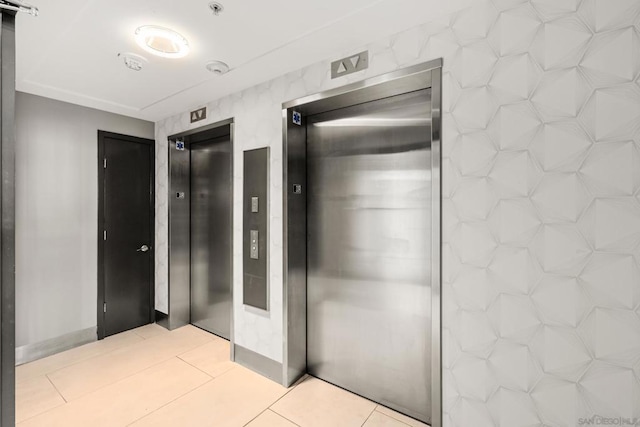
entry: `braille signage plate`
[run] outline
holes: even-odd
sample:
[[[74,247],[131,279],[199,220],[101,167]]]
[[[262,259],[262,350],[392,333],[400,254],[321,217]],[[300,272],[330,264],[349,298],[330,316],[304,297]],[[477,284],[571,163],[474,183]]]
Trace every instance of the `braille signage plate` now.
[[[207,110],[205,106],[201,108],[191,112],[190,115],[190,122],[192,123],[200,121],[206,119],[207,114]]]

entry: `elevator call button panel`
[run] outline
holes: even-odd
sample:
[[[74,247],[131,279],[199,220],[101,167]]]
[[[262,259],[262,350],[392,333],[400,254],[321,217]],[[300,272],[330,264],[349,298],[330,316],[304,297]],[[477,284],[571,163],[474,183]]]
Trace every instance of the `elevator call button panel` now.
[[[264,310],[268,310],[268,238],[268,208],[269,164],[269,147],[244,151],[243,205],[243,304]]]

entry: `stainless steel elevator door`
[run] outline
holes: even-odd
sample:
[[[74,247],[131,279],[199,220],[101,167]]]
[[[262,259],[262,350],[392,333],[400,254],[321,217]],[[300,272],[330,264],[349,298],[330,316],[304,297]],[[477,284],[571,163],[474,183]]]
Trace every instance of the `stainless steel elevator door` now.
[[[311,374],[413,417],[428,422],[431,417],[430,375],[431,323],[431,202],[430,89],[407,94],[307,117],[307,366]]]
[[[232,205],[231,142],[229,135],[191,144],[191,323],[226,339],[230,338],[230,320],[232,303],[231,274],[231,209]]]

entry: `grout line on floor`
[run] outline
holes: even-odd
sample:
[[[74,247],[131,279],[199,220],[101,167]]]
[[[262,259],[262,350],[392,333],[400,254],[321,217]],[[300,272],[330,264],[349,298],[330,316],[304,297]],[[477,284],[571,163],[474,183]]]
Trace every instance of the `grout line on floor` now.
[[[194,368],[203,373],[209,377],[213,379],[213,378],[217,378],[212,375],[208,373],[191,363],[186,360],[185,360],[178,355],[178,356],[175,357],[177,358],[188,365]],[[236,367],[232,367],[230,370],[235,368]],[[224,371],[227,372],[229,371]]]
[[[69,402],[67,400],[65,397],[58,389],[51,379],[48,374],[44,374],[48,381],[49,381],[56,391],[60,396],[64,400],[65,404]]]
[[[265,412],[269,410],[293,423],[293,424],[297,426],[299,425],[295,423],[276,411],[272,409],[272,406],[276,404],[283,398],[296,388],[301,382],[298,382],[289,388],[286,392],[253,418],[248,422],[244,425],[245,427],[259,417]]]
[[[47,374],[43,375],[46,377],[49,382],[53,387],[60,397],[63,399],[64,403],[58,405],[48,409],[41,412],[39,412],[21,420],[15,424],[17,425],[39,416],[55,409],[68,403],[64,396],[60,392],[55,385],[48,376]]]
[[[142,334],[137,333],[135,330],[131,330],[132,333],[137,336],[143,339],[143,340],[147,340],[148,338],[141,335]],[[154,338],[152,337],[154,336],[150,337],[149,338]]]
[[[388,414],[378,410],[378,408],[383,407],[390,410],[396,412],[392,409],[384,406],[385,405],[377,404],[375,409],[374,410],[374,411],[379,413],[396,421],[408,427],[412,427],[410,425],[399,419],[394,416],[393,417],[393,413],[388,413]],[[423,421],[416,420],[416,421],[421,422]]]
[[[212,334],[215,338],[198,346],[180,353],[177,356],[179,357],[185,355],[185,354],[196,350],[201,348],[202,347],[213,344],[213,343],[217,343],[220,341],[224,342],[224,340]],[[236,363],[230,360],[228,360],[234,363]]]
[[[295,423],[288,418],[283,415],[279,412],[274,409],[272,409],[272,407],[288,394],[290,393],[306,380],[306,379],[303,381],[299,381],[301,380],[296,381],[289,389],[286,393],[281,396],[266,409],[264,410],[269,410],[275,414],[280,416],[291,423],[295,425],[299,424]],[[258,416],[262,415],[262,413],[259,415]]]
[[[16,425],[19,425],[32,419],[53,410],[62,406],[66,405],[67,403],[66,399],[62,395],[57,389],[55,385],[47,375],[45,373],[45,376],[49,381],[52,385],[61,398],[63,399],[64,403],[55,406],[40,412],[33,414],[30,416],[19,421],[16,420]]]
[[[301,426],[290,419],[283,415],[270,408],[267,409],[269,410],[275,414],[290,422],[296,426],[300,427]]]
[[[77,397],[70,400],[76,400],[82,397],[92,393],[103,388],[111,385],[130,377],[167,361],[173,358],[178,358],[178,355],[172,353],[172,355],[153,364],[145,367],[137,371],[119,379],[113,382],[106,384]],[[132,344],[132,345],[140,344],[145,342],[148,340],[144,340]],[[96,357],[100,357],[104,355],[112,353],[112,351],[96,356]],[[66,369],[68,366],[54,371],[50,373],[56,372],[63,369]],[[125,346],[120,348],[112,350],[116,351],[124,348],[129,346]],[[185,352],[187,352],[196,348],[200,346],[196,346]],[[94,357],[87,359],[83,360],[82,362],[92,359]],[[184,362],[181,358],[179,360]],[[151,337],[150,339],[157,337]],[[67,400],[63,396],[63,399]],[[206,374],[210,377],[212,376]],[[74,364],[69,366],[76,365]]]
[[[239,366],[234,366],[234,367],[226,371],[215,377],[212,377],[214,380],[219,378],[231,372],[238,368],[236,367],[241,367],[241,365],[237,365]],[[186,361],[185,363],[187,363]]]
[[[155,367],[170,360],[177,356],[171,356],[139,370],[123,377],[113,382],[108,383],[103,385],[84,394],[80,395],[70,401],[75,401],[81,398],[89,395],[110,386],[120,382],[133,376]],[[64,396],[63,397],[67,403],[69,403]]]
[[[67,403],[63,403],[56,406],[29,416],[29,417],[20,420],[19,422],[16,418],[16,421],[15,426],[18,426],[35,418],[47,413],[48,412],[58,408],[65,405]]]
[[[146,337],[137,332],[136,331],[142,328],[152,325],[156,325],[159,327],[165,329],[162,327],[155,322],[153,323],[149,323],[145,325],[128,330],[129,331],[140,337],[144,340],[146,340],[172,332],[169,330],[164,330],[150,336]]]
[[[159,410],[185,396],[203,387],[211,382],[215,380],[215,378],[212,378],[207,381],[188,391],[178,396],[162,405],[150,412],[132,421],[131,423],[127,424],[128,427]]]
[[[373,413],[376,412],[376,409],[378,405],[376,404],[371,412],[365,420],[361,425],[361,427],[362,427],[366,424]]]
[[[195,347],[189,350],[187,350],[178,354],[177,353],[177,357],[179,357],[183,355],[192,351],[194,351],[198,349],[203,346],[211,344],[212,341],[209,341]]]
[[[245,427],[266,412],[269,411],[276,415],[277,416],[282,418],[286,420],[292,424],[297,427],[300,427],[300,425],[294,422],[288,418],[272,409],[269,407],[263,411],[257,416],[244,426]]]
[[[298,380],[293,383],[292,387],[296,387],[307,380],[311,377],[309,374],[305,373],[305,374],[298,379]]]
[[[249,426],[248,425],[258,418],[268,410],[270,409],[268,406],[267,408],[260,412],[253,418],[250,420],[245,424],[244,423],[243,427]]]
[[[61,370],[87,361],[96,358],[103,356],[124,348],[132,346],[139,343],[144,341],[137,341],[139,342],[130,343],[95,355],[79,359],[71,363],[43,373],[45,375],[49,375]],[[59,353],[54,354],[43,358],[35,360],[28,363],[34,363],[63,353],[67,351],[74,350],[83,346],[77,346]],[[84,345],[99,343],[103,340],[99,340]],[[29,378],[34,378],[40,375],[38,375]],[[139,335],[133,334],[137,336]]]

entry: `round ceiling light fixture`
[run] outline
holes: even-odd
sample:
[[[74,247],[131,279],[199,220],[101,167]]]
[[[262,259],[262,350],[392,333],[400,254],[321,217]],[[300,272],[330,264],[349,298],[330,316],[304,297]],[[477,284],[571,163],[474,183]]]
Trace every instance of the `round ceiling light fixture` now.
[[[181,58],[185,56],[189,53],[189,45],[187,40],[180,34],[170,29],[157,26],[143,26],[136,29],[135,34],[135,38],[137,43],[141,48],[150,53],[161,57],[170,58]]]
[[[225,63],[221,61],[213,60],[214,61],[210,61],[205,64],[207,70],[217,75],[222,75],[228,72],[229,70],[229,66]]]

